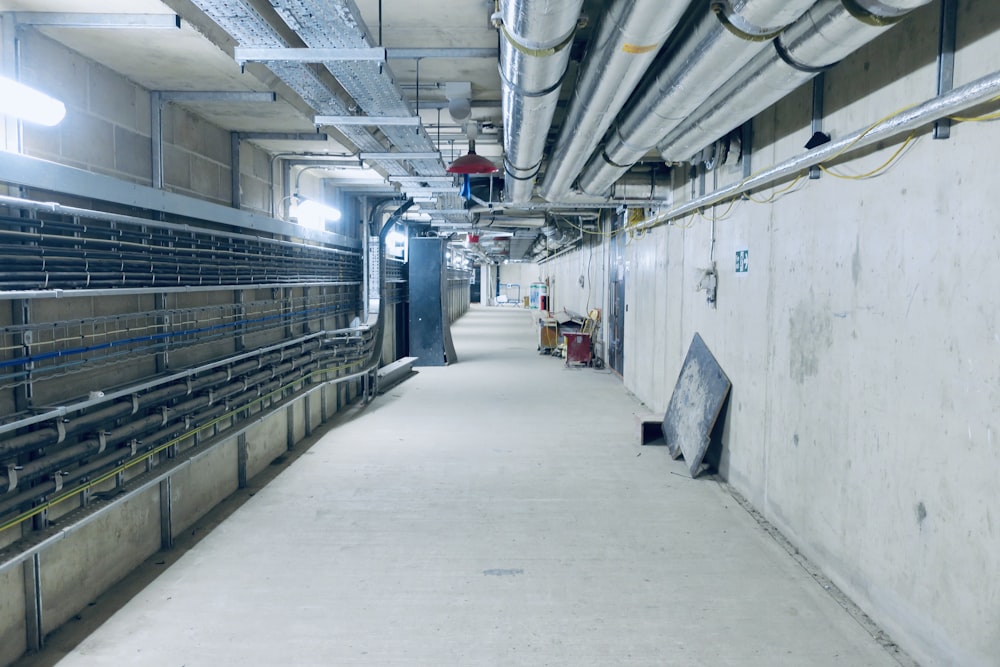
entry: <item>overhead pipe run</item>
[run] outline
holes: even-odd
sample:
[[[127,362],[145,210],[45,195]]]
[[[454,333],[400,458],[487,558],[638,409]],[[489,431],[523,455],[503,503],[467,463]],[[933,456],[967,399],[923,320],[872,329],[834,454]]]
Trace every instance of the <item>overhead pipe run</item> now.
[[[663,174],[651,170],[647,173],[628,173],[613,184],[610,193],[610,198],[614,200],[646,202],[656,202],[660,204],[669,204],[672,200],[673,193],[669,178],[663,178]]]
[[[931,0],[822,0],[778,37],[767,50],[759,54],[744,68],[691,114],[691,120],[678,126],[657,145],[665,160],[672,162],[685,161],[704,147],[756,115],[823,71],[833,66],[892,27],[912,11],[931,2]]]
[[[885,119],[876,125],[857,130],[841,138],[796,156],[755,174],[751,177],[690,201],[644,221],[635,227],[636,231],[649,229],[758,190],[769,187],[825,162],[851,155],[868,147],[964,112],[971,108],[997,98],[1000,94],[1000,72],[995,72]]]
[[[502,110],[504,121],[504,133],[506,200],[521,203],[531,200],[535,180],[542,161],[546,138],[558,102],[560,90],[570,57],[570,50],[580,16],[583,0],[511,0],[501,3],[501,10],[492,16],[501,34],[500,72],[502,83]]]
[[[555,201],[564,196],[611,124],[677,24],[688,4],[687,0],[675,0],[665,3],[661,0],[617,0],[604,16],[591,39],[573,93],[573,97],[557,142],[549,160],[540,193],[546,200]]]
[[[737,0],[732,3],[723,0],[705,4],[705,10],[682,29],[683,39],[671,53],[670,59],[654,79],[628,108],[601,152],[593,157],[583,171],[579,184],[581,191],[591,195],[602,195],[633,165],[641,159],[717,89],[722,86],[786,27],[801,16],[816,0]]]

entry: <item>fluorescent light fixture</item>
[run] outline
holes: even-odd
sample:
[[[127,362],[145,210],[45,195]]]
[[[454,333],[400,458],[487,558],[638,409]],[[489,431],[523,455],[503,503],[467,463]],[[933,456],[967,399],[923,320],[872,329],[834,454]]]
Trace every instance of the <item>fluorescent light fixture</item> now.
[[[408,243],[407,235],[399,230],[399,228],[394,226],[392,230],[387,234],[386,241],[386,254],[393,257],[405,257]]]
[[[4,77],[0,77],[0,113],[20,119],[25,122],[47,126],[54,126],[62,121],[66,113],[65,105],[60,101],[21,83]]]
[[[341,212],[337,209],[314,200],[307,199],[299,195],[295,195],[289,214],[293,218],[301,225],[313,229],[325,229],[327,221],[339,221],[342,216]]]

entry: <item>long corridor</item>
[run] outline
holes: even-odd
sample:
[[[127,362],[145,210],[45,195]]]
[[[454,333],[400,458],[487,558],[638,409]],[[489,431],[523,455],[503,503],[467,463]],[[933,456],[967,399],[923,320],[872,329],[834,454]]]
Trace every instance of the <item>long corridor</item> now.
[[[58,664],[66,666],[123,665],[187,666],[316,665],[425,666],[518,665],[848,666],[897,665],[896,661],[713,480],[691,480],[663,448],[639,447],[634,414],[646,412],[608,371],[566,368],[561,360],[539,355],[529,313],[517,308],[476,308],[453,327],[459,362],[445,368],[425,368],[317,441],[311,449],[169,568]]]

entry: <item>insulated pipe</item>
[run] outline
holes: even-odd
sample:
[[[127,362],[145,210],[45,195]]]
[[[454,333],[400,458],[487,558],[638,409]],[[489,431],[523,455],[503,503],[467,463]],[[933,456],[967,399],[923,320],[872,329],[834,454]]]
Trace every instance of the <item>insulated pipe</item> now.
[[[522,203],[531,200],[534,182],[542,160],[546,139],[558,101],[561,85],[566,70],[583,0],[508,0],[501,3],[501,10],[494,16],[501,34],[500,71],[502,86],[502,110],[504,121],[504,135],[506,199],[511,202]]]
[[[724,84],[785,27],[800,17],[816,0],[737,0],[733,5],[720,1],[705,4],[704,12],[691,19],[692,23],[683,30],[684,37],[653,81],[628,108],[601,152],[590,160],[580,178],[580,190],[591,195],[602,195],[616,181],[717,89]]]
[[[58,445],[66,437],[92,430],[107,422],[124,417],[134,412],[142,412],[168,405],[170,401],[192,392],[223,385],[233,378],[263,366],[269,366],[281,360],[281,352],[273,352],[259,358],[237,364],[231,368],[171,385],[143,394],[136,394],[132,400],[118,402],[74,418],[63,418],[61,426],[53,425],[13,437],[0,442],[0,458],[12,458],[45,447]],[[320,349],[321,343],[317,340],[304,342],[300,347],[301,353],[307,354]],[[251,384],[259,380],[248,379]],[[170,409],[179,409],[178,405]],[[270,368],[265,373],[271,374]]]
[[[610,199],[618,199],[626,201],[657,201],[661,203],[671,201],[673,192],[669,178],[660,178],[656,172],[651,171],[647,174],[637,173],[627,174],[614,183],[610,192]]]
[[[858,130],[841,138],[796,156],[753,175],[749,178],[669,210],[638,225],[635,230],[648,229],[753,191],[773,185],[825,162],[846,156],[875,144],[918,129],[943,118],[964,112],[971,108],[1000,96],[1000,72],[995,72],[932,99],[889,118],[875,126]]]
[[[226,407],[228,402],[240,407],[263,393],[267,393],[268,387],[288,385],[320,367],[319,361],[312,359],[312,353],[306,353],[278,366],[266,369],[251,377],[232,380],[216,392],[210,392],[169,407],[163,406],[164,412],[151,414],[131,420],[120,426],[89,438],[55,453],[41,457],[23,465],[18,472],[18,483],[28,482],[59,471],[65,466],[72,465],[79,460],[105,451],[118,449],[137,437],[147,438],[150,430],[174,422],[173,430],[183,428],[184,418],[219,401],[222,414],[233,407]],[[11,490],[10,480],[0,473],[0,495]]]
[[[750,63],[691,114],[691,120],[677,127],[657,145],[666,161],[678,162],[687,160],[704,147],[756,115],[823,71],[831,67],[893,26],[914,9],[929,4],[931,0],[821,0],[774,41],[772,47],[757,55]]]
[[[590,40],[573,92],[572,100],[555,147],[550,156],[540,193],[546,200],[556,201],[568,192],[574,180],[673,30],[688,5],[688,0],[617,0],[604,16]]]

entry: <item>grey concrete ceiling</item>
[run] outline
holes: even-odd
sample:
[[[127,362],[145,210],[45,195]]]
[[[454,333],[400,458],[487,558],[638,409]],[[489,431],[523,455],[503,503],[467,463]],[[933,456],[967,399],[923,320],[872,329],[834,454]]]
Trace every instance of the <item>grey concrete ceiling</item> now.
[[[177,14],[183,18],[180,30],[37,27],[47,36],[154,91],[277,91],[279,100],[272,104],[185,104],[188,108],[226,129],[250,132],[306,132],[314,129],[309,108],[262,66],[249,65],[242,72],[231,52],[236,44],[187,0],[1,0],[1,11],[124,14]],[[356,4],[375,44],[381,31],[382,44],[388,48],[449,48],[454,47],[497,48],[497,32],[489,23],[493,0],[362,0]],[[473,119],[500,127],[500,83],[496,58],[426,58],[419,61],[394,59],[386,64],[399,85],[415,106],[419,99],[422,122],[433,139],[439,139],[446,158],[450,151],[466,151],[464,128],[451,119],[446,109],[433,108],[447,104],[444,83],[451,81],[470,82],[473,93]],[[497,133],[481,135],[477,152],[497,159],[501,153]],[[277,151],[317,151],[317,144],[295,145],[287,143],[262,142],[266,149]],[[323,148],[332,152],[348,151],[352,146],[332,143]],[[268,3],[258,2],[264,12]]]

